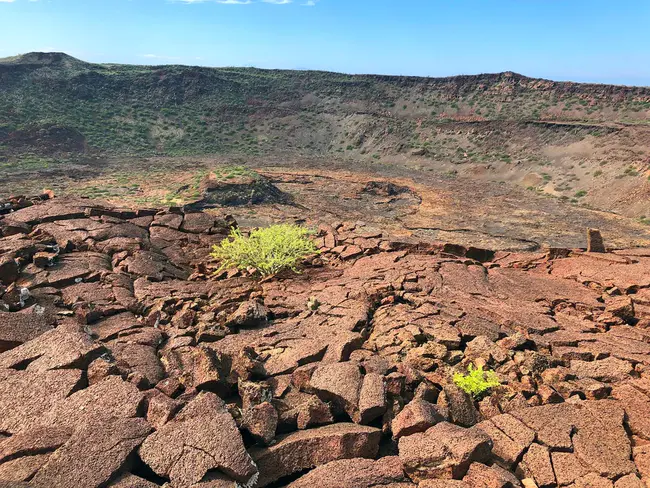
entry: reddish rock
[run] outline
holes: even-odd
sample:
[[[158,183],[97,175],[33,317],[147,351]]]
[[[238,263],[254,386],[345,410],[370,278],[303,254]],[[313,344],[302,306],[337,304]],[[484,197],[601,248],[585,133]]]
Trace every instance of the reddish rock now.
[[[523,477],[533,479],[539,488],[556,486],[556,480],[551,461],[550,453],[547,448],[538,444],[533,443],[523,457],[521,462],[518,467]]]
[[[83,487],[92,488],[104,486],[122,468],[133,451],[140,445],[152,429],[143,419],[112,419],[94,419],[78,428],[68,442],[51,455],[45,465],[39,470],[29,484],[36,488],[49,488],[53,487],[70,488]]]
[[[473,488],[521,488],[521,483],[513,474],[496,465],[490,467],[480,463],[472,463],[467,473],[463,479],[463,481]]]
[[[635,318],[635,307],[632,298],[628,296],[623,296],[619,297],[615,297],[609,300],[604,311],[627,322],[629,322]]]
[[[39,469],[46,463],[49,458],[50,454],[37,454],[10,460],[0,465],[0,480],[4,480],[0,484],[1,487],[3,482],[21,482],[30,480]],[[13,484],[10,488],[14,488]]]
[[[15,368],[20,365],[22,369],[36,372],[57,369],[86,368],[90,362],[101,354],[104,350],[103,346],[94,342],[81,326],[72,323],[68,326],[60,326],[37,337],[9,351],[0,354],[0,368]]]
[[[373,458],[377,455],[381,431],[374,428],[345,423],[339,423],[333,425],[297,432],[278,438],[276,444],[267,448],[251,449],[251,454],[260,471],[260,476],[257,486],[262,488],[285,476],[307,469],[313,468],[337,460],[359,458]]]
[[[368,459],[358,458],[335,461],[319,466],[297,480],[289,484],[287,488],[362,488],[385,487],[398,488],[411,486],[404,474],[402,464],[398,457],[385,457],[376,461]]]
[[[383,415],[386,410],[386,395],[383,376],[375,373],[369,373],[364,376],[360,392],[358,405],[359,413],[358,422],[365,425],[370,423]]]
[[[0,311],[0,358],[2,353],[34,339],[47,332],[53,329],[54,320],[50,317],[43,314],[36,313],[35,307],[21,312],[11,313]]]
[[[443,410],[448,412],[449,418],[453,423],[463,426],[469,427],[477,423],[479,419],[479,415],[472,398],[466,393],[455,385],[445,385],[440,395],[437,403]]]
[[[472,462],[478,462],[487,461],[491,452],[492,443],[489,436],[479,429],[475,428],[466,429],[446,422],[442,422],[424,432],[401,438],[399,442],[399,456],[403,463],[405,471],[412,480],[418,482],[425,479],[437,478],[450,479],[459,479],[463,477]]]
[[[138,417],[142,413],[143,395],[135,386],[116,376],[111,376],[85,389],[78,391],[57,403],[40,419],[40,423],[46,426],[71,427],[81,425],[90,420],[96,420],[112,418],[127,418]]]
[[[146,439],[139,451],[141,459],[152,468],[154,472],[171,480],[174,485],[187,486],[200,481],[209,470],[220,470],[239,482],[246,484],[253,480],[257,473],[257,469],[246,451],[240,434],[234,421],[222,400],[212,393],[201,393],[179,412],[174,419]]]
[[[5,256],[0,256],[0,284],[7,286],[11,285],[12,283],[16,281],[19,275],[19,267],[16,261],[13,257],[8,255],[3,255]]]
[[[345,363],[326,364],[318,367],[314,372],[310,380],[310,388],[324,401],[332,401],[341,411],[345,411],[353,419],[359,419],[359,412],[358,408],[360,391],[362,383],[362,378],[359,367],[356,363],[349,362]]]
[[[258,327],[267,323],[270,312],[270,310],[262,304],[254,300],[250,300],[241,304],[236,311],[229,316],[226,322],[227,327],[243,328]]]
[[[159,485],[157,485],[144,479],[129,473],[125,473],[109,484],[108,487],[113,488],[155,488]]]
[[[340,257],[345,260],[353,259],[354,258],[362,255],[363,254],[363,250],[359,246],[355,245],[349,245],[351,246],[346,246],[344,250],[340,253]]]
[[[275,436],[278,423],[278,413],[270,402],[265,402],[251,407],[245,410],[242,415],[242,426],[260,443],[266,445],[271,444]]]
[[[614,488],[646,488],[646,485],[640,480],[636,474],[631,474],[618,479],[614,484]]]
[[[393,434],[393,439],[397,440],[402,437],[409,436],[416,433],[424,432],[438,423],[445,421],[445,417],[437,406],[420,399],[413,399],[393,420],[391,426]]]
[[[26,371],[0,370],[0,432],[9,433],[15,433],[28,430],[42,420],[43,415],[47,414],[56,405],[66,399],[81,382],[82,374],[81,370],[59,370],[37,373]]]
[[[476,427],[486,433],[491,439],[493,444],[492,453],[495,458],[499,463],[508,468],[513,468],[523,454],[531,445],[535,438],[535,432],[513,416],[508,414],[494,416],[490,419],[480,423]]]
[[[162,393],[158,393],[149,398],[146,416],[147,421],[157,430],[161,428],[173,418],[176,413],[180,410],[183,405],[182,403],[169,397]]]
[[[587,231],[587,252],[600,253],[605,253],[606,251],[602,236],[598,229],[593,229],[589,228]]]
[[[90,363],[87,370],[88,386],[98,383],[108,376],[114,376],[121,375],[122,373],[116,363],[116,362],[100,357]]]

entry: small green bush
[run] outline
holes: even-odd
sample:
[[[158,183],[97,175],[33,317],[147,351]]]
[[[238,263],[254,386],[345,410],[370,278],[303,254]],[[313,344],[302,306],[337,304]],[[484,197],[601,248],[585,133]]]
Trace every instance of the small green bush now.
[[[263,276],[275,274],[286,269],[297,271],[297,266],[299,262],[310,255],[318,253],[316,246],[309,238],[310,230],[297,225],[285,224],[279,224],[266,228],[253,230],[247,238],[237,229],[232,229],[229,238],[214,246],[210,256],[222,262],[219,271],[234,267],[240,269],[254,268]]]
[[[474,365],[470,364],[466,375],[459,373],[454,374],[453,381],[461,389],[475,398],[479,398],[484,395],[488,391],[501,385],[496,373],[490,370],[484,371],[483,366],[475,367]]]

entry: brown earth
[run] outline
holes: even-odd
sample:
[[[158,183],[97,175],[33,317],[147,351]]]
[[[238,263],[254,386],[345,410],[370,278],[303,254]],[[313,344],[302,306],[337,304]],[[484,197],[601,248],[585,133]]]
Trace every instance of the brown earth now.
[[[3,202],[0,254],[0,486],[67,487],[374,487],[573,487],[639,488],[650,481],[650,371],[650,247],[591,254],[578,249],[520,252],[492,251],[409,236],[393,236],[369,224],[344,222],[320,226],[316,241],[322,253],[305,261],[302,275],[284,274],[260,281],[250,274],[230,271],[214,275],[208,253],[234,223],[230,216],[181,210],[133,210],[84,199],[41,197]],[[503,384],[478,402],[453,385],[452,376],[472,363],[493,369]],[[399,184],[365,183],[362,194],[375,198],[415,198]]]
[[[128,172],[121,171],[122,163],[117,161],[98,164],[89,169],[78,168],[70,173],[53,173],[45,180],[54,184],[56,194],[79,195],[105,199],[113,205],[150,206],[160,208],[171,205],[188,205],[200,209],[222,206],[245,227],[261,226],[285,219],[316,225],[348,220],[360,220],[394,235],[410,235],[426,241],[438,240],[498,250],[535,250],[551,247],[584,247],[585,228],[599,228],[612,248],[650,246],[650,221],[639,221],[620,214],[569,203],[534,192],[490,181],[479,183],[470,177],[443,175],[396,165],[358,165],[351,171],[349,164],[325,159],[282,159],[266,158],[248,161],[245,170],[256,177],[246,176],[210,183],[209,175],[215,172],[226,173],[231,168],[241,168],[241,160],[225,158],[153,158],[130,161]],[[30,193],[40,191],[44,180],[35,173],[27,186],[11,178],[0,183],[0,194],[25,189]],[[216,184],[215,191],[207,191],[210,184]]]

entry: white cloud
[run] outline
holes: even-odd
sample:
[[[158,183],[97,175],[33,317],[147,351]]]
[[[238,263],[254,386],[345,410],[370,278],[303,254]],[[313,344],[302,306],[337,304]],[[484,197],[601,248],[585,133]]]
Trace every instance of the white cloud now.
[[[312,7],[316,6],[318,0],[308,0],[304,3],[300,5],[304,6]]]
[[[16,0],[0,0],[0,3],[4,2],[5,3],[11,3],[15,1]]]

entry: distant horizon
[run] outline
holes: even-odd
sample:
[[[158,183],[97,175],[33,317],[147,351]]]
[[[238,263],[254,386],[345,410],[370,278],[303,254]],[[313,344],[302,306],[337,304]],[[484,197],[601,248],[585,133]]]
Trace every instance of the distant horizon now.
[[[0,56],[0,60],[12,58],[32,54],[63,54],[85,63],[97,65],[123,65],[128,66],[159,67],[172,66],[192,68],[223,69],[256,69],[264,71],[273,71],[318,72],[354,76],[398,77],[409,78],[436,79],[463,77],[471,77],[497,75],[503,75],[508,73],[530,79],[548,81],[558,83],[570,83],[588,85],[592,85],[615,86],[620,87],[650,89],[650,85],[634,85],[619,83],[606,83],[583,81],[579,81],[568,79],[557,79],[537,77],[509,70],[494,72],[459,73],[455,74],[430,76],[422,75],[411,75],[384,73],[355,73],[349,72],[318,69],[298,68],[271,68],[240,65],[242,66],[230,65],[217,66],[197,64],[175,63],[131,63],[113,62],[109,61],[105,62],[95,62],[86,60],[65,52],[55,51],[30,51],[32,52],[19,53],[7,56]]]
[[[171,65],[322,71],[352,74],[373,74],[437,78],[471,74],[513,72],[539,79],[630,86],[650,87],[650,38],[645,33],[650,22],[650,3],[645,0],[570,0],[458,0],[443,2],[412,0],[397,3],[393,0],[171,0],[112,0],[108,2],[89,2],[85,0],[0,0],[0,58],[35,51],[65,52],[77,58],[98,64]]]

